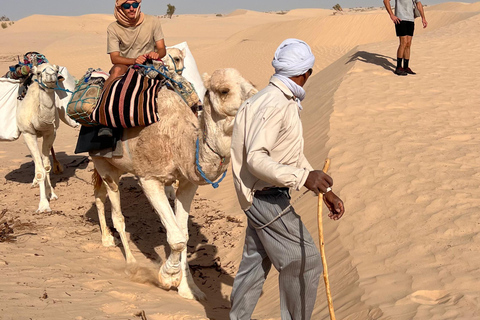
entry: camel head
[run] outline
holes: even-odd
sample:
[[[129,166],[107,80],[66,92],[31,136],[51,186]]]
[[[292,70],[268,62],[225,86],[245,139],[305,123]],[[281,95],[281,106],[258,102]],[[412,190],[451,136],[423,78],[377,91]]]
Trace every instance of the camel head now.
[[[181,50],[177,48],[171,47],[172,48],[167,48],[166,55],[162,60],[163,60],[164,64],[168,69],[170,71],[174,71],[181,76],[184,68],[184,62],[186,55],[186,50],[184,49]]]
[[[215,70],[212,75],[204,74],[203,79],[204,85],[207,90],[205,94],[204,103],[204,111],[205,117],[210,117],[215,122],[221,122],[223,125],[223,130],[225,134],[231,136],[233,128],[233,120],[239,108],[243,102],[259,91],[235,69],[231,68]]]
[[[53,89],[57,87],[57,83],[64,80],[63,76],[59,75],[59,67],[56,65],[52,65],[49,63],[43,63],[38,65],[34,62],[31,72],[33,76],[34,81],[37,81],[42,88],[47,89]]]

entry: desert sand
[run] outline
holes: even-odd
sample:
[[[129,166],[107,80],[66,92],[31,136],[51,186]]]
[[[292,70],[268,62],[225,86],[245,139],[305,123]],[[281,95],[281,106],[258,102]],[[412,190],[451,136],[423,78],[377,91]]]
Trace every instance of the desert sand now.
[[[398,43],[391,20],[384,10],[353,11],[334,15],[333,10],[301,9],[282,14],[238,10],[228,15],[184,15],[162,20],[167,45],[187,41],[201,72],[210,73],[220,67],[235,67],[259,88],[266,85],[273,70],[270,63],[275,49],[284,38],[295,37],[308,41],[317,58],[313,74],[306,86],[307,95],[302,113],[306,155],[314,167],[321,168],[326,157],[332,160],[330,172],[335,181],[334,190],[345,201],[346,215],[339,221],[324,219],[326,248],[330,279],[337,319],[480,319],[480,161],[478,143],[480,139],[480,83],[477,78],[480,71],[480,4],[445,3],[425,8],[429,27],[423,30],[418,22],[412,48],[411,67],[419,74],[400,78],[393,74]],[[51,204],[53,211],[47,214],[36,214],[39,189],[30,189],[35,167],[21,136],[16,142],[0,142],[0,299],[0,319],[140,319],[142,310],[149,320],[179,319],[228,319],[230,291],[242,252],[245,218],[237,203],[230,173],[217,191],[208,186],[200,187],[192,208],[190,224],[189,261],[196,283],[210,298],[202,302],[181,299],[174,290],[164,291],[156,286],[156,273],[165,256],[166,237],[164,229],[133,176],[124,176],[121,187],[122,207],[133,252],[139,262],[138,271],[133,278],[126,275],[122,247],[106,248],[102,245],[90,179],[93,167],[86,154],[73,154],[79,130],[61,125],[55,143],[58,158],[66,168],[64,174],[51,176],[59,199]],[[0,70],[5,70],[27,51],[40,51],[53,63],[66,67],[79,79],[89,67],[109,70],[110,64],[106,51],[106,26],[114,20],[113,15],[93,15],[70,17],[34,15],[20,20],[0,33]],[[277,280],[277,272],[273,270],[266,282],[253,319],[280,319]],[[317,240],[316,197],[307,194],[295,206],[313,236]],[[313,319],[328,319],[328,310],[322,280]]]

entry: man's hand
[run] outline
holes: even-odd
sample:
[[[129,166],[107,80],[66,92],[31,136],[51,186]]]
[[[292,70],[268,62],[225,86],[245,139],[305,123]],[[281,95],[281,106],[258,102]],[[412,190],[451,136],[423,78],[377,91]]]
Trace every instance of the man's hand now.
[[[391,20],[396,24],[400,24],[401,20],[396,16],[393,14],[391,15],[390,16]]]
[[[310,172],[304,184],[305,187],[313,192],[318,195],[320,193],[325,193],[329,187],[333,186],[333,179],[321,170],[315,170]]]
[[[329,210],[330,211],[328,215],[330,219],[336,220],[340,219],[343,215],[345,210],[344,207],[343,201],[331,191],[327,192],[324,196],[324,202]]]
[[[136,58],[138,59],[135,60],[135,64],[144,64],[147,59],[147,55],[142,55]]]
[[[427,20],[424,18],[422,18],[423,29],[424,28],[426,28],[428,24]]]
[[[160,57],[158,53],[154,52],[150,52],[150,54],[149,52],[147,56],[148,58],[149,59],[154,60],[158,60]]]

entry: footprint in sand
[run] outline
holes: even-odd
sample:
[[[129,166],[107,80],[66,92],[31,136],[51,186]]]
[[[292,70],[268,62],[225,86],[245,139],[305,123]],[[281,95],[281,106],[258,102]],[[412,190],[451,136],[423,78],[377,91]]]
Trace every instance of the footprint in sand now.
[[[419,304],[427,305],[431,305],[448,304],[454,305],[464,296],[460,294],[451,294],[446,291],[440,290],[420,290],[415,292],[409,296],[412,301]]]

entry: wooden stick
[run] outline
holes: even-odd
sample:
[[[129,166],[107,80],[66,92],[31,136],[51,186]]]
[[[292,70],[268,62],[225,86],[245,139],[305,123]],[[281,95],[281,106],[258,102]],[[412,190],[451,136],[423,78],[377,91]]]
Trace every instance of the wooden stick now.
[[[331,320],[335,320],[334,308],[330,289],[327,264],[325,252],[324,235],[322,218],[323,210],[323,194],[320,193],[318,197],[318,204],[317,219],[319,232],[319,236],[320,250],[322,260],[323,268],[323,274],[325,285],[326,292],[329,311]],[[324,165],[323,170],[324,173],[327,173],[330,165],[330,159],[327,158]]]

